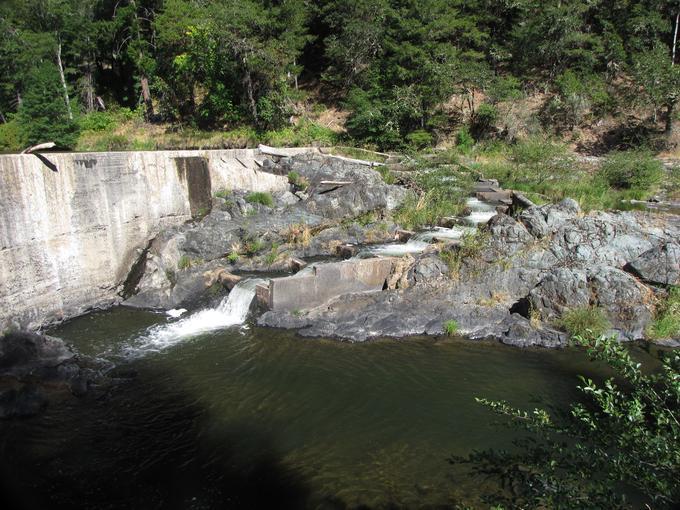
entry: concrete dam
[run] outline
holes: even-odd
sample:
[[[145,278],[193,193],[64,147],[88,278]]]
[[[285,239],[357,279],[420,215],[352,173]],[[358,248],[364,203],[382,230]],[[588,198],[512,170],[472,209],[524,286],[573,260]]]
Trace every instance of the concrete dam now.
[[[130,270],[142,250],[162,229],[179,225],[209,210],[213,192],[222,189],[240,189],[254,191],[274,191],[288,189],[288,178],[259,170],[267,156],[258,149],[235,150],[123,152],[101,153],[59,153],[0,155],[0,331],[13,327],[39,328],[43,325],[81,314],[89,309],[111,305],[121,300],[119,294]],[[289,154],[305,152],[310,149],[286,149]]]

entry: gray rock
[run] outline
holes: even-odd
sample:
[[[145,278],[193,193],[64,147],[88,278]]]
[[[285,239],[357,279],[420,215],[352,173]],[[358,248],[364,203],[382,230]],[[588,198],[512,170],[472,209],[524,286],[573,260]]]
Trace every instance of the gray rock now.
[[[631,269],[634,273],[647,282],[657,285],[680,285],[680,245],[671,242],[669,243],[663,243],[648,250],[629,263],[627,268]]]
[[[417,284],[417,283],[426,282],[440,278],[448,273],[449,269],[445,262],[441,260],[437,254],[425,254],[417,259],[409,272],[408,278],[410,282]]]
[[[551,320],[559,317],[568,310],[589,305],[591,296],[587,276],[585,270],[558,267],[551,270],[543,279],[529,294],[529,301],[532,308],[540,312],[542,319]]]
[[[639,282],[629,274],[617,268],[606,266],[596,266],[587,268],[589,284],[592,292],[595,297],[595,304],[603,308],[615,331],[619,333],[623,338],[632,340],[644,338],[645,330],[653,319],[653,294],[650,289]]]
[[[488,225],[488,230],[490,234],[490,238],[489,247],[492,251],[492,255],[486,257],[489,261],[494,260],[500,257],[508,257],[513,255],[526,247],[528,243],[534,242],[534,239],[527,229],[524,224],[505,214],[498,214],[489,220]]]
[[[520,219],[527,229],[534,237],[541,238],[552,234],[558,230],[564,223],[578,215],[580,212],[580,208],[577,202],[568,198],[555,205],[548,205],[528,208],[520,214]]]

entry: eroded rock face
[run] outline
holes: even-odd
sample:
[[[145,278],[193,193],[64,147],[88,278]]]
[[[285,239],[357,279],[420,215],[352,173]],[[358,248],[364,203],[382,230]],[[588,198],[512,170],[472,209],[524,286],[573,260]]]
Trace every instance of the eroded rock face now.
[[[0,418],[26,417],[39,413],[52,398],[65,394],[81,395],[87,391],[91,376],[89,372],[81,369],[74,354],[60,339],[28,332],[13,332],[0,337]]]

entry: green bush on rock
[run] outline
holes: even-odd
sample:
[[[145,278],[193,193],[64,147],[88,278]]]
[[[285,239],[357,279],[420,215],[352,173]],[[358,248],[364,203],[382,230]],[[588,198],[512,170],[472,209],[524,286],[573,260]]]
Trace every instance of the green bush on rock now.
[[[269,207],[273,207],[274,202],[273,198],[271,194],[267,192],[252,192],[245,196],[246,202],[254,204],[260,204]]]

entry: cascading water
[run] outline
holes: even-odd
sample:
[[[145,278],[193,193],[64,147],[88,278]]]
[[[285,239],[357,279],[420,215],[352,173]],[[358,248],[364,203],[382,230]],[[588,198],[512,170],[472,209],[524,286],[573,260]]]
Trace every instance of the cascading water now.
[[[471,225],[476,225],[488,222],[490,218],[497,214],[494,206],[484,202],[476,198],[471,198],[467,200],[467,206],[471,211],[471,213],[463,219]]]
[[[360,252],[359,257],[385,256],[400,256],[408,254],[415,254],[423,252],[434,239],[443,240],[458,240],[467,234],[474,232],[479,224],[485,223],[496,214],[495,207],[476,198],[468,198],[466,205],[471,211],[469,215],[460,219],[470,226],[455,226],[451,228],[436,227],[419,233],[410,238],[406,243],[391,243],[378,245],[366,248]]]
[[[216,308],[201,310],[183,319],[167,324],[152,327],[145,335],[137,339],[134,344],[126,349],[126,354],[130,356],[138,356],[148,352],[159,351],[189,338],[223,329],[232,326],[242,324],[246,319],[255,295],[257,284],[263,282],[263,279],[251,278],[238,283]]]

